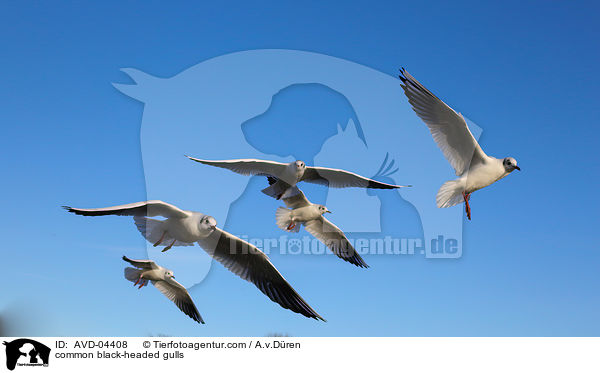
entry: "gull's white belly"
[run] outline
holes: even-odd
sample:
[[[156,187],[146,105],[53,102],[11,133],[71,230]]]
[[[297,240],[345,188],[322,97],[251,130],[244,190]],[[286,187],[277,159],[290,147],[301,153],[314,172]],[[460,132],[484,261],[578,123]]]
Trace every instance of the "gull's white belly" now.
[[[191,243],[199,240],[204,237],[201,233],[199,229],[199,218],[195,216],[190,217],[181,219],[170,218],[163,222],[163,228],[172,238],[182,242]]]
[[[466,176],[465,190],[467,193],[471,193],[475,191],[483,188],[490,185],[505,176],[506,174],[503,167],[496,167],[496,165],[483,165],[469,170]]]
[[[165,270],[162,268],[157,269],[144,271],[143,270],[142,277],[147,280],[156,281],[163,280]]]
[[[306,206],[292,210],[292,216],[291,216],[294,221],[301,222],[306,222],[317,218],[321,215],[318,209],[318,207],[314,206]]]
[[[299,172],[294,164],[289,164],[284,170],[278,177],[280,179],[291,186],[294,186],[301,178],[303,174],[303,172]]]

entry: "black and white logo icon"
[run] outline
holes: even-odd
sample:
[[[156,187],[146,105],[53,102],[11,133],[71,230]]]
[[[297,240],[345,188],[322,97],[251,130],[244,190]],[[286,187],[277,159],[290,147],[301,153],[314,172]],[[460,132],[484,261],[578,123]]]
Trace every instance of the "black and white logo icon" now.
[[[22,338],[23,339],[17,339],[10,342],[3,342],[6,349],[6,365],[9,370],[14,370],[16,366],[48,366],[51,349],[45,345],[34,340]]]

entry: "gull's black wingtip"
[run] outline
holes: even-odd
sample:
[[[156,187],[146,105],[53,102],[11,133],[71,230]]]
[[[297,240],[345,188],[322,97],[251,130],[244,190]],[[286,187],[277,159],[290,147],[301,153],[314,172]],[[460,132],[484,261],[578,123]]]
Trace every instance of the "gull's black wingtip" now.
[[[365,268],[365,269],[369,268],[369,266],[364,260],[364,259],[357,254],[356,255],[356,256],[352,258],[353,260],[349,262],[360,268]]]
[[[399,79],[404,83],[406,83],[408,79],[407,79],[405,75],[406,71],[404,67],[402,67],[400,68],[400,72]]]

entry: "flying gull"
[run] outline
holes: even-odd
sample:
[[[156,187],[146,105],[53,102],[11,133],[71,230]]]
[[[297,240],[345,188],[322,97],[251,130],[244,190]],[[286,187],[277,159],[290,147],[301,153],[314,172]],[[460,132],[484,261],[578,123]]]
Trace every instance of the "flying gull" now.
[[[465,201],[465,209],[468,219],[471,220],[471,209],[469,204],[470,194],[503,178],[515,170],[520,170],[515,159],[511,157],[499,159],[486,155],[471,133],[463,116],[455,111],[434,95],[421,84],[404,69],[401,69],[400,78],[403,84],[401,85],[413,109],[428,127],[436,143],[452,166],[459,178],[455,180],[448,181],[442,185],[437,194],[436,201],[439,208],[451,207]]]
[[[336,188],[355,187],[385,189],[394,189],[404,187],[402,186],[383,183],[364,177],[348,171],[330,168],[306,166],[304,162],[299,160],[289,163],[283,163],[265,160],[251,159],[217,160],[205,160],[186,156],[190,159],[203,164],[224,168],[243,175],[260,175],[269,177],[274,181],[269,187],[265,188],[262,192],[276,199],[281,199],[282,195],[291,187],[295,186],[299,181],[304,181]]]
[[[298,232],[301,225],[304,225],[305,229],[331,249],[333,253],[342,259],[359,267],[368,268],[368,266],[352,246],[342,231],[336,226],[324,217],[324,213],[332,213],[325,206],[311,203],[297,186],[293,186],[283,195],[282,199],[288,208],[280,207],[276,210],[276,223],[282,230]]]
[[[63,206],[67,211],[80,215],[88,216],[121,215],[134,216],[135,224],[144,237],[155,246],[161,245],[166,246],[163,252],[174,246],[193,246],[196,241],[206,252],[232,272],[247,281],[251,282],[273,301],[277,303],[282,307],[310,318],[326,321],[304,301],[273,265],[267,256],[255,246],[217,227],[217,222],[213,217],[197,212],[182,210],[175,206],[158,200],[152,200],[111,207],[92,209],[78,209],[67,206]],[[166,220],[158,220],[145,217],[163,216]]]
[[[168,298],[175,303],[180,310],[197,322],[204,324],[204,322],[185,287],[176,281],[172,271],[158,265],[153,260],[132,260],[123,255],[122,259],[137,268],[126,267],[124,271],[125,278],[134,283],[134,287],[139,283],[139,289],[147,285],[149,281]]]

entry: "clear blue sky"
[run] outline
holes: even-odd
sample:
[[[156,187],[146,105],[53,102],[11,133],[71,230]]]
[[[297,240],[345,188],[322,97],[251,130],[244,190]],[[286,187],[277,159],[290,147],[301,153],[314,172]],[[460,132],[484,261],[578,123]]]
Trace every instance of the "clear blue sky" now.
[[[102,5],[3,3],[0,8],[2,82],[0,86],[2,137],[2,257],[4,285],[0,298],[0,311],[20,335],[144,335],[151,334],[220,336],[282,333],[298,336],[509,336],[600,335],[600,295],[598,223],[598,125],[599,5],[593,2],[519,2],[437,2],[354,2],[344,5],[262,3],[250,6],[244,3],[204,6],[121,2]],[[488,154],[515,156],[524,171],[474,195],[474,219],[465,225],[463,256],[455,260],[434,260],[417,257],[365,256],[372,268],[364,272],[331,258],[273,256],[273,262],[328,323],[314,322],[279,308],[251,286],[215,264],[206,279],[190,291],[207,324],[200,327],[188,319],[154,289],[134,290],[123,280],[120,256],[145,257],[147,246],[128,218],[87,219],[71,216],[59,208],[64,204],[100,206],[144,200],[146,193],[139,134],[145,105],[122,94],[111,84],[132,82],[119,68],[133,67],[160,77],[171,77],[205,60],[231,52],[262,48],[281,48],[317,52],[357,62],[394,77],[402,65],[456,109],[485,129],[480,141]],[[336,286],[342,279],[348,287]]]

